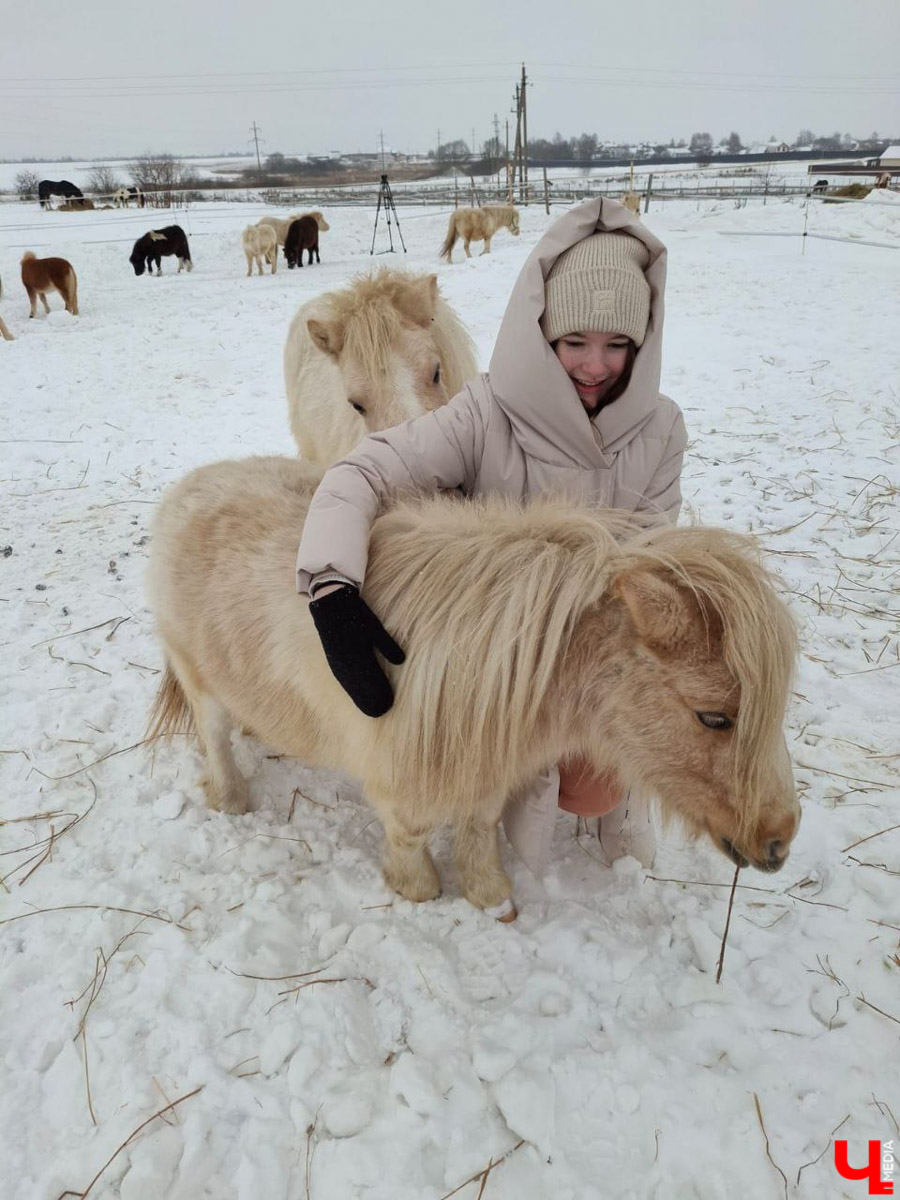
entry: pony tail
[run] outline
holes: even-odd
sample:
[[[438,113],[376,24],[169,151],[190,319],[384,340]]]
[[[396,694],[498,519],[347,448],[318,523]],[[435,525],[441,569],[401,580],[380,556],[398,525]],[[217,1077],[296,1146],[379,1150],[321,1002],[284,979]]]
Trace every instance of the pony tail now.
[[[36,257],[35,253],[31,250],[26,250],[23,254],[21,259],[21,263],[31,260],[35,259]]]
[[[456,213],[454,212],[450,217],[447,235],[440,251],[440,257],[444,259],[449,263],[451,261],[452,251],[457,239],[456,220]]]
[[[192,733],[194,729],[193,715],[189,703],[182,687],[170,664],[166,662],[164,673],[149,716],[146,739],[162,738],[168,742],[177,733]]]

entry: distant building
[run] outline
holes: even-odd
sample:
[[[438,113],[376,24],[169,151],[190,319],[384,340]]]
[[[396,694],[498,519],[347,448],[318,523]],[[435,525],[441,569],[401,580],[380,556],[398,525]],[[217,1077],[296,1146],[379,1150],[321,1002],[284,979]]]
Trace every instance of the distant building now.
[[[878,160],[879,165],[886,168],[900,168],[900,144],[894,144],[889,146],[883,151]]]

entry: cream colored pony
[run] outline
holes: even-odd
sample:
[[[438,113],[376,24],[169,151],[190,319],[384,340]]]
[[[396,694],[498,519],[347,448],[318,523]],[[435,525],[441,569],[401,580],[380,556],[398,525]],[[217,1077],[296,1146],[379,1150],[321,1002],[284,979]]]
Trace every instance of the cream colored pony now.
[[[413,275],[385,268],[355,278],[348,287],[318,296],[301,307],[290,326],[284,353],[284,370],[291,430],[303,457],[323,470],[351,451],[366,433],[387,428],[445,404],[477,370],[472,342],[456,315],[439,294],[436,275]]]
[[[285,217],[271,216],[264,216],[256,224],[260,226],[269,225],[275,232],[278,246],[283,247],[288,230],[292,222],[304,216],[309,216],[315,219],[320,232],[328,232],[330,227],[320,210],[306,212],[294,212]]]
[[[247,262],[247,277],[251,276],[254,261],[261,276],[263,273],[263,258],[270,264],[272,274],[276,273],[277,267],[278,243],[275,231],[267,224],[247,226],[242,233],[242,243]]]
[[[472,241],[484,241],[483,255],[490,253],[492,236],[501,228],[507,227],[514,236],[518,236],[520,231],[518,210],[512,206],[484,206],[480,208],[458,208],[451,215],[446,238],[439,253],[448,263],[452,261],[452,251],[458,238],[463,238],[466,257],[471,257],[469,248]]]
[[[275,750],[315,766],[355,774],[386,828],[385,878],[404,898],[420,901],[438,896],[441,885],[427,846],[430,831],[447,822],[456,829],[456,862],[464,895],[475,905],[489,909],[510,900],[510,882],[500,862],[496,828],[507,797],[549,765],[575,757],[659,796],[664,815],[680,817],[695,836],[705,833],[734,860],[772,872],[784,865],[800,814],[782,728],[796,651],[794,625],[748,538],[718,529],[661,527],[646,531],[620,515],[542,499],[523,507],[501,499],[461,502],[445,497],[399,503],[374,523],[364,596],[407,652],[403,667],[387,667],[397,696],[392,710],[376,721],[361,714],[330,673],[306,604],[293,588],[296,546],[317,477],[305,464],[285,458],[256,458],[201,467],[171,489],[158,508],[151,546],[150,595],[167,662],[152,718],[151,734],[167,734],[194,726],[207,753],[209,805],[230,814],[246,812],[249,792],[231,753],[231,728],[242,724]]]

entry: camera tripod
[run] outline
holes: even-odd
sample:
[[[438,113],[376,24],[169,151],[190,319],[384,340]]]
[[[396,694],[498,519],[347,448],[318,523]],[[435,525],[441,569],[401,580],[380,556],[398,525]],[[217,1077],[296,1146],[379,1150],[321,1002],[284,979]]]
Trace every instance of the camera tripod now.
[[[404,254],[406,249],[403,239],[398,216],[387,175],[383,173],[381,179],[372,244],[370,255],[374,254],[374,247],[379,217],[383,207],[387,224],[390,246],[389,251],[383,251],[379,253],[394,252],[393,240],[391,226],[392,222],[391,217],[392,212]]]

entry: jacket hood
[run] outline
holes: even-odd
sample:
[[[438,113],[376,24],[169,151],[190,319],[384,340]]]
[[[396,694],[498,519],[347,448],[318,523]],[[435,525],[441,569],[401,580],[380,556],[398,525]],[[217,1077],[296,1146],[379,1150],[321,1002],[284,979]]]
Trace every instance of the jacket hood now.
[[[500,328],[489,366],[489,382],[494,398],[510,422],[516,439],[529,456],[559,465],[575,465],[587,468],[609,465],[610,456],[639,432],[659,403],[666,254],[665,246],[645,229],[638,217],[616,201],[601,197],[574,207],[553,223],[526,260],[514,286]],[[615,230],[636,237],[647,247],[650,257],[645,273],[651,291],[649,320],[644,343],[637,352],[628,389],[591,420],[586,414],[573,384],[543,335],[539,323],[545,307],[545,281],[555,261],[567,249],[594,233]]]

